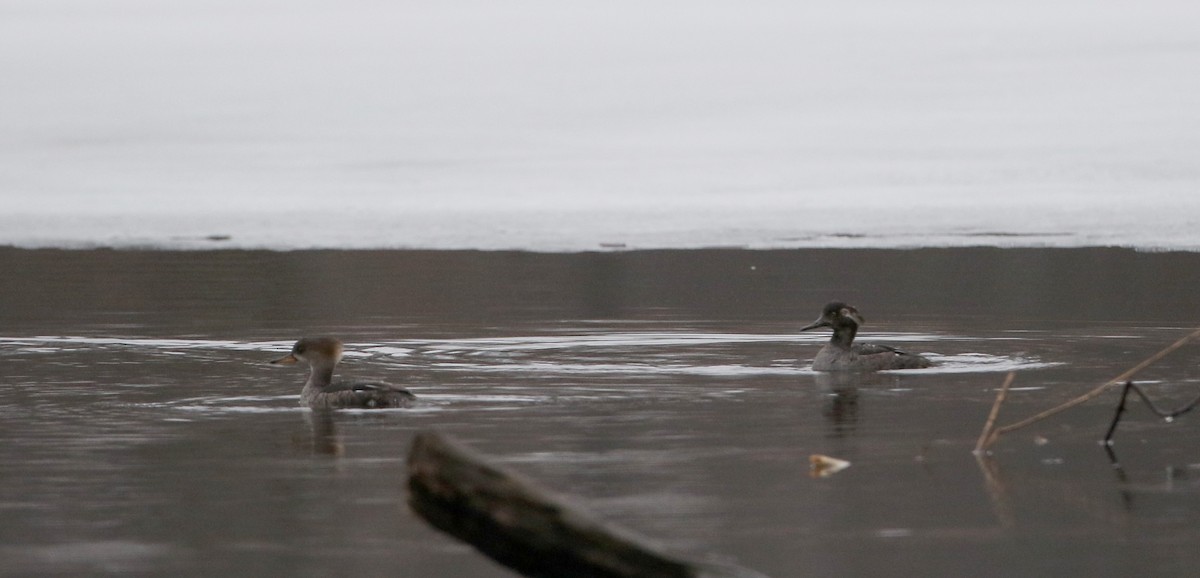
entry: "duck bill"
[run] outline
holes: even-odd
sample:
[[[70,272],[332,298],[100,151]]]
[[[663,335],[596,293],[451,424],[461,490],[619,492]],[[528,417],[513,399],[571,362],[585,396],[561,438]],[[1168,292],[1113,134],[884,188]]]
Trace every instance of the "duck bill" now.
[[[830,327],[831,325],[829,322],[823,319],[818,319],[818,320],[809,325],[802,328],[798,331],[802,332],[823,327]]]
[[[296,364],[299,360],[294,354],[290,353],[283,357],[273,360],[268,363],[273,364],[280,364],[289,365]]]

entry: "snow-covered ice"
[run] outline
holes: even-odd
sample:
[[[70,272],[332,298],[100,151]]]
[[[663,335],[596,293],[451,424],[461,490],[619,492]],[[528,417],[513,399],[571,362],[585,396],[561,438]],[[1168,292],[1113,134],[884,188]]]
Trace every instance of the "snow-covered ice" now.
[[[285,2],[281,0],[111,0],[0,0],[0,244],[39,246],[450,248],[565,250],[668,247],[1130,246],[1148,249],[1200,249],[1200,4],[1181,0],[1139,2],[882,0],[840,2],[612,1]]]

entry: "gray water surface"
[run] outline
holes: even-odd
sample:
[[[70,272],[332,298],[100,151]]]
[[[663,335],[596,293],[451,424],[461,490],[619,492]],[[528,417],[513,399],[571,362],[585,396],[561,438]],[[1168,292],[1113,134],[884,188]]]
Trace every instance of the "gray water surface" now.
[[[513,574],[419,520],[406,506],[404,454],[416,430],[441,430],[597,513],[687,556],[737,563],[774,576],[879,576],[1189,575],[1197,561],[1195,520],[1200,511],[1200,431],[1191,415],[1165,425],[1136,406],[1117,436],[1118,470],[1096,443],[1112,415],[1112,395],[1000,441],[992,458],[980,465],[970,452],[1005,371],[1019,373],[1001,422],[1054,405],[1129,367],[1189,331],[1198,312],[1183,305],[1200,255],[1097,250],[803,251],[708,251],[551,255],[463,252],[77,252],[0,250],[4,303],[0,320],[0,553],[4,574],[379,575],[499,577]],[[422,400],[414,409],[317,415],[297,406],[303,370],[265,364],[308,334],[336,334],[348,343],[340,374],[408,385]],[[833,296],[854,302],[869,320],[861,338],[927,354],[941,363],[937,369],[838,377],[813,373],[806,366],[825,336],[795,333]],[[1143,375],[1167,405],[1190,399],[1200,379],[1194,348],[1184,348]],[[816,452],[850,460],[852,467],[829,478],[810,477],[808,457]],[[1132,270],[1160,280],[1153,301],[1122,282]],[[899,283],[912,271],[925,272],[924,285]]]

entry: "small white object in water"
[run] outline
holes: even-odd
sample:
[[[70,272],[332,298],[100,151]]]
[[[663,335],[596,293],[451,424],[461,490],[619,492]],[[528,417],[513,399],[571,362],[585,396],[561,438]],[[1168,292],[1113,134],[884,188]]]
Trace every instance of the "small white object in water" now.
[[[818,454],[810,455],[811,473],[812,477],[828,477],[850,466],[852,462]]]

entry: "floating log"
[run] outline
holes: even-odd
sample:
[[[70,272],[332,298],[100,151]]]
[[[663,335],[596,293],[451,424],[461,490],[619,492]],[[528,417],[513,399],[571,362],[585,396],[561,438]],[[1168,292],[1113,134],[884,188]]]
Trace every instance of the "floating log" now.
[[[433,526],[468,543],[495,560],[529,577],[538,578],[764,578],[761,574],[745,569],[694,563],[666,554],[630,532],[599,521],[589,514],[516,474],[491,464],[466,447],[435,432],[421,432],[415,438],[408,458],[410,506]]]

